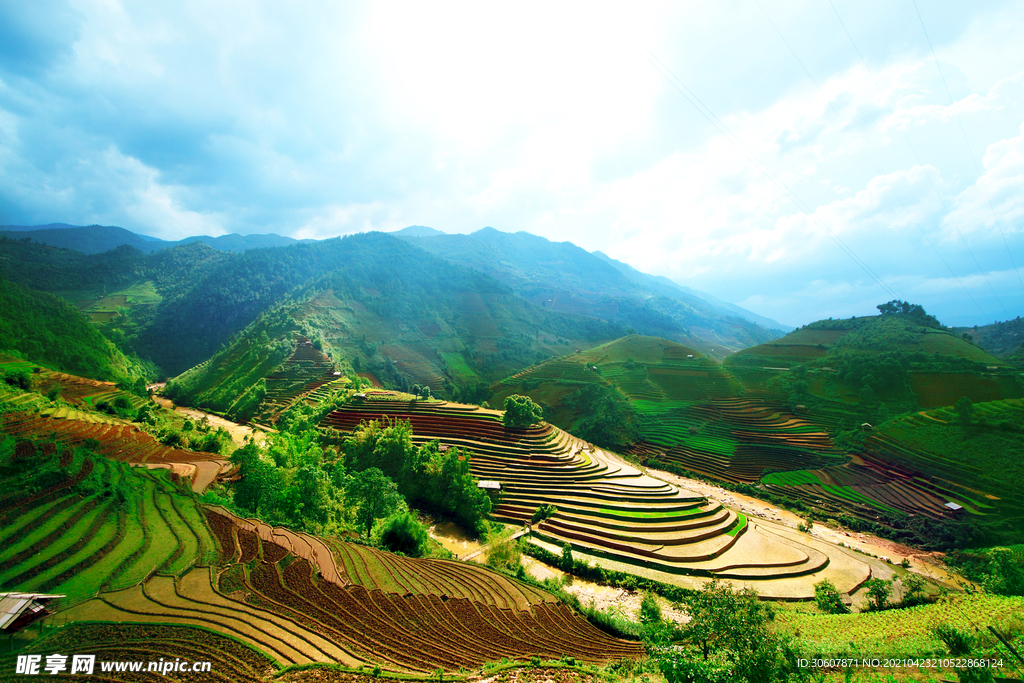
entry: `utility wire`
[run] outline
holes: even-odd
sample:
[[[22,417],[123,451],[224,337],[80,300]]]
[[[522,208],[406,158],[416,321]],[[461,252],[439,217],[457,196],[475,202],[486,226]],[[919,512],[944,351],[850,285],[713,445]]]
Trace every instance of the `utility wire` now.
[[[1002,240],[1021,287],[1024,292],[1024,282],[1014,260],[1003,230],[1001,222],[995,210],[987,187],[985,183],[979,166],[966,134],[964,127],[958,113],[955,109],[955,104],[940,65],[931,40],[926,28],[921,14],[915,0],[912,1],[941,79],[960,128],[971,159],[978,175],[978,183],[984,191]]]
[[[922,168],[924,175],[943,209],[947,219],[964,245],[983,278],[1008,319],[1011,317],[1008,310],[1002,301],[983,269],[947,205],[935,183],[932,179],[918,153],[904,131],[897,127],[915,159]],[[875,77],[844,22],[838,12],[833,2],[829,0],[830,5],[857,55],[890,113],[895,118],[895,113]]]
[[[693,92],[659,59],[651,52],[647,51],[646,57],[649,63],[703,116],[746,155],[751,162],[774,184],[784,193],[787,198],[806,214],[808,220],[828,235],[833,242],[889,295],[897,299],[901,297],[888,285],[836,234],[816,218],[811,210],[773,171],[742,143],[740,139]]]
[[[826,95],[781,31],[758,0],[754,0],[757,5],[811,82],[823,97],[842,127],[857,143],[861,151],[874,169],[877,177],[885,178],[884,174],[867,151],[866,145],[848,126],[831,101]],[[921,235],[963,290],[982,315],[987,315],[940,252],[917,220],[913,222]],[[888,181],[886,181],[886,188],[908,214],[910,210]]]

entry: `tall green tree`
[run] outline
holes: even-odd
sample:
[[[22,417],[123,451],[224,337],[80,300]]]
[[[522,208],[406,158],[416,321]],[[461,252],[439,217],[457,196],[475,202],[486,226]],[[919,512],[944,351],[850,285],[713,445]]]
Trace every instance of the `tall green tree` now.
[[[527,427],[543,419],[543,410],[530,397],[514,394],[507,397],[504,402],[504,411],[503,422],[507,427],[520,428]]]
[[[404,501],[404,497],[398,492],[398,486],[378,468],[372,467],[355,474],[346,487],[346,500],[356,508],[356,522],[365,528],[365,535],[369,538],[373,525],[377,520],[395,513]]]
[[[279,472],[274,465],[262,459],[259,447],[255,443],[251,442],[233,453],[230,459],[239,469],[240,478],[234,489],[234,502],[237,506],[258,516],[267,515],[275,510],[281,492],[282,484]]]
[[[955,404],[954,409],[957,415],[957,419],[962,427],[967,428],[971,426],[973,418],[973,403],[970,398],[966,396],[962,396]]]
[[[834,584],[828,578],[814,584],[815,596],[815,602],[818,608],[823,612],[830,614],[844,614],[849,612],[849,608],[843,603],[840,593]]]
[[[753,683],[770,683],[800,679],[805,674],[796,667],[796,656],[786,640],[775,635],[768,627],[776,614],[771,606],[758,600],[757,595],[748,589],[738,592],[715,579],[684,598],[682,605],[691,618],[683,630],[684,646],[661,652],[658,658],[660,668],[669,683],[731,683],[738,680]]]

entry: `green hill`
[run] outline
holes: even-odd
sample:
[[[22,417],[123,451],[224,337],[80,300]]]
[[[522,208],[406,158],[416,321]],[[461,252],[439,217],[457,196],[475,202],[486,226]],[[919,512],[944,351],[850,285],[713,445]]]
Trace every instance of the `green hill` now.
[[[551,311],[532,305],[487,275],[448,262],[396,238],[380,233],[368,233],[337,239],[235,253],[219,252],[204,244],[191,244],[146,255],[129,247],[92,255],[0,238],[0,272],[27,287],[51,291],[73,301],[100,321],[108,336],[173,376],[208,359],[265,313],[286,303],[300,303],[322,295],[316,313],[342,346],[369,362],[376,352],[400,365],[399,372],[421,380],[439,389],[446,378],[456,385],[480,382],[564,350],[571,341],[593,341],[621,336],[625,330],[614,324]]]
[[[964,395],[977,402],[1024,396],[1024,386],[1007,363],[939,324],[919,307],[896,302],[883,306],[902,304],[907,310],[887,310],[882,315],[841,320],[822,320],[803,327],[780,339],[743,350],[724,361],[726,366],[748,390],[772,395],[776,398],[842,412],[845,406],[856,406],[862,417],[879,419],[908,410],[951,405]]]
[[[692,349],[667,340],[633,335],[578,353],[547,361],[510,377],[495,385],[491,401],[497,405],[509,394],[527,394],[544,407],[547,420],[597,444],[617,448],[637,456],[733,482],[755,482],[764,471],[824,466],[839,459],[826,433],[775,404],[751,401],[743,396],[743,388],[720,365]]]
[[[474,401],[485,400],[489,383],[514,369],[560,353],[571,345],[585,344],[622,334],[622,328],[582,317],[556,314],[529,304],[483,274],[442,261],[409,246],[380,234],[347,240],[357,247],[349,254],[335,253],[337,269],[304,288],[306,295],[264,313],[205,362],[175,378],[167,390],[178,400],[240,417],[252,417],[264,397],[274,399],[272,383],[290,375],[292,387],[284,392],[293,398],[327,370],[370,375],[393,388],[408,390],[417,385],[429,387],[434,394]],[[311,374],[300,370],[304,359],[293,359],[301,340],[306,340],[325,356],[319,360],[307,359]]]
[[[1006,358],[1018,352],[1024,343],[1024,319],[1017,317],[1016,319],[968,328],[964,327],[953,328],[953,332],[968,339],[993,355],[1002,358]]]
[[[0,278],[0,310],[4,311],[0,319],[0,349],[15,352],[24,359],[51,366],[57,369],[98,379],[133,383],[145,376],[146,371],[140,364],[128,358],[96,329],[80,311],[63,299],[44,292],[32,291]]]

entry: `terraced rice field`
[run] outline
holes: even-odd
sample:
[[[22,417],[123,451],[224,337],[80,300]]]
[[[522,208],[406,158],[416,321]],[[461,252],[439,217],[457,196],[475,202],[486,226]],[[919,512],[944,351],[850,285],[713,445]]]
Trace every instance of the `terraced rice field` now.
[[[36,363],[30,363],[14,356],[0,354],[0,369],[24,370],[31,373],[34,389],[44,395],[55,387],[64,401],[74,404],[86,404],[94,406],[101,402],[111,402],[122,396],[136,409],[149,402],[149,398],[137,396],[119,389],[113,382],[104,382],[56,371]],[[34,372],[38,368],[40,372]]]
[[[769,489],[832,513],[848,513],[868,519],[877,519],[881,513],[922,515],[935,519],[949,518],[946,502],[958,504],[969,514],[985,517],[1018,515],[1024,508],[1024,497],[1014,483],[1020,479],[1020,464],[1011,450],[1016,434],[989,427],[967,432],[958,425],[955,413],[949,407],[906,415],[871,432],[865,440],[862,451],[848,463],[810,470],[774,473],[761,478]],[[1024,402],[1018,399],[977,404],[976,415],[996,423],[1007,421],[1016,425],[1024,413]]]
[[[36,447],[24,441],[4,461],[2,489],[9,492],[0,499],[0,583],[8,590],[63,593],[73,602],[114,586],[137,584],[157,572],[179,573],[195,565],[214,564],[219,556],[216,543],[205,522],[205,518],[192,495],[184,495],[168,473],[135,469],[114,461],[87,455],[83,449],[57,448],[52,442]],[[44,489],[28,491],[16,485],[24,472],[42,466],[55,468]]]
[[[229,466],[222,455],[178,449],[161,444],[150,435],[128,422],[103,414],[66,408],[49,407],[39,412],[11,412],[0,415],[0,432],[21,438],[42,438],[70,446],[89,444],[94,451],[117,461],[173,470],[179,476],[187,477],[196,492],[201,492]]]
[[[219,581],[211,583],[211,575],[195,570],[178,581],[151,581],[144,590],[106,597],[97,609],[150,614],[161,619],[205,612],[244,638],[262,638],[262,646],[284,662],[339,661],[351,666],[367,663],[398,671],[458,670],[501,659],[557,658],[564,654],[594,663],[639,656],[642,650],[638,644],[617,640],[599,632],[548,594],[476,566],[451,561],[410,559],[341,541],[332,547],[313,537],[271,527],[256,520],[242,520],[221,509],[210,508],[209,520],[226,554]],[[256,627],[247,634],[242,624]]]
[[[134,634],[149,628],[200,627],[234,639],[265,653],[278,665],[333,661],[352,667],[369,664],[406,672],[454,671],[501,659],[558,658],[564,655],[595,664],[642,655],[641,645],[608,637],[546,593],[478,566],[443,560],[414,560],[343,542],[331,546],[314,537],[239,518],[220,508],[201,509],[193,496],[184,494],[166,473],[134,468],[72,448],[6,441],[4,476],[17,477],[27,466],[54,465],[59,475],[38,492],[24,492],[3,480],[0,505],[0,584],[13,590],[66,593],[70,607],[60,615],[70,621],[112,622]],[[191,643],[186,650],[201,652],[201,644]],[[243,681],[255,670],[243,665]]]
[[[129,659],[146,662],[159,661],[154,652],[171,663],[177,658],[189,663],[198,662],[211,662],[210,671],[199,674],[208,680],[243,683],[257,683],[276,671],[279,663],[236,638],[227,637],[199,627],[142,624],[92,623],[76,623],[38,639],[26,648],[25,653],[36,653],[45,656],[56,652],[94,655],[97,661],[122,661]],[[134,683],[140,680],[160,679],[157,673],[142,674],[131,672],[105,672],[101,680]],[[24,680],[24,675],[0,675],[0,681]],[[99,679],[99,665],[92,677]]]
[[[828,567],[828,555],[790,540],[782,541],[751,532],[752,527],[731,511],[712,501],[649,477],[612,453],[582,442],[563,431],[546,424],[525,429],[505,429],[499,413],[461,404],[399,401],[392,395],[375,391],[329,414],[321,424],[347,432],[363,421],[384,418],[409,420],[417,444],[438,438],[444,445],[464,447],[473,452],[469,467],[475,477],[501,482],[501,501],[492,509],[495,518],[514,523],[528,523],[535,510],[544,503],[557,506],[557,513],[535,526],[534,534],[555,544],[568,543],[574,550],[598,557],[678,575],[735,578],[753,582],[816,574]],[[864,577],[858,577],[840,590],[850,590]]]
[[[312,402],[325,398],[333,388],[343,387],[348,380],[335,372],[334,365],[330,358],[313,346],[312,342],[301,335],[296,342],[296,348],[291,357],[266,378],[267,392],[260,405],[256,420],[261,422],[272,423],[276,421],[278,415],[286,409],[297,399],[304,398]]]
[[[385,345],[380,347],[380,352],[393,360],[397,369],[413,378],[414,383],[429,386],[434,393],[443,392],[444,378],[437,370],[438,366],[444,363],[433,350],[424,344],[408,344],[406,345]]]
[[[733,398],[715,400],[666,410],[666,406],[649,406],[638,403],[644,417],[641,430],[646,440],[636,445],[629,452],[642,458],[652,458],[712,477],[739,483],[754,483],[767,471],[781,471],[824,467],[842,463],[845,459],[838,455],[827,432],[820,427],[783,409],[756,399]]]

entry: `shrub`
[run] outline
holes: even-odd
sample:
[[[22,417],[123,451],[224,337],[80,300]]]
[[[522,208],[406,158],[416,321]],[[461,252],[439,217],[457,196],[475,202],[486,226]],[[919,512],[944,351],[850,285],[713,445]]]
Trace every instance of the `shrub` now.
[[[513,532],[504,532],[491,537],[486,555],[487,565],[495,569],[512,574],[518,573],[522,566],[522,552],[517,540],[511,538]]]
[[[850,611],[842,601],[839,591],[830,580],[825,579],[815,584],[814,583],[815,595],[815,601],[818,608],[823,612],[831,614],[844,614]]]
[[[409,557],[419,557],[423,555],[428,543],[428,536],[426,528],[408,512],[404,512],[385,519],[379,526],[378,544],[392,552],[400,552]]]
[[[557,507],[550,504],[541,504],[531,517],[531,524],[535,524],[540,521],[552,517],[557,511]]]
[[[25,391],[31,390],[31,378],[27,372],[23,370],[11,370],[6,373],[3,380],[8,384],[19,388]]]
[[[869,610],[877,611],[886,609],[888,606],[888,601],[892,588],[892,582],[880,579],[871,579],[864,584],[866,588],[869,601]]]
[[[642,599],[639,612],[640,622],[645,625],[659,623],[662,619],[662,615],[660,606],[655,596],[649,592],[645,592]]]

